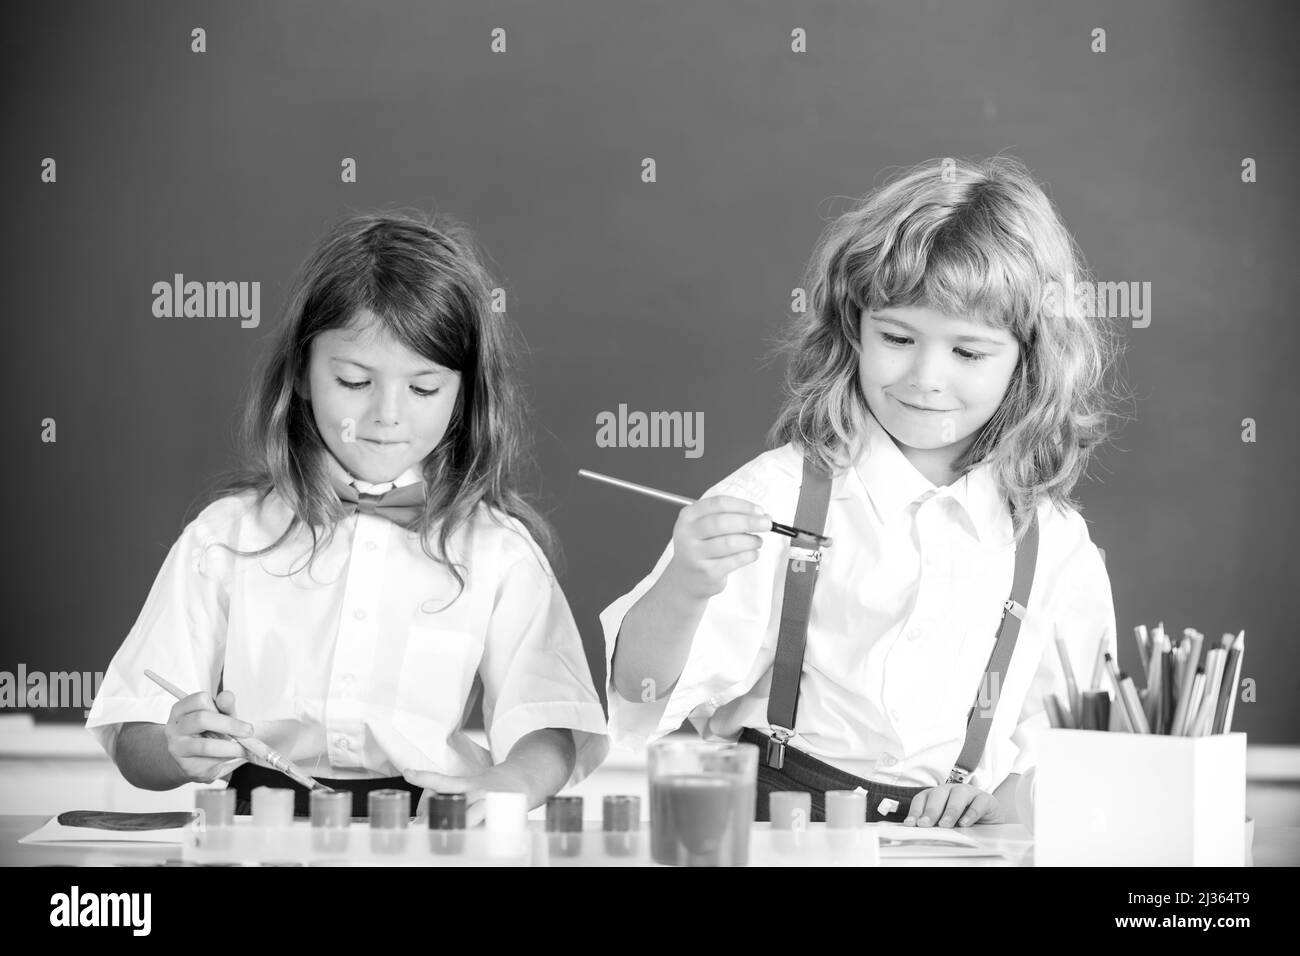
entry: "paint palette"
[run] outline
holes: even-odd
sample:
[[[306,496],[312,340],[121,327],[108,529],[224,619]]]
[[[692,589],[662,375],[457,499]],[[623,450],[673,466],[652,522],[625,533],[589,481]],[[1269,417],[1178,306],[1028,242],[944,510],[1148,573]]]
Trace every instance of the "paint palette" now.
[[[340,828],[314,827],[308,820],[296,820],[287,826],[257,826],[251,817],[238,817],[229,825],[206,827],[199,821],[187,829],[181,857],[186,864],[210,866],[507,866],[600,867],[653,866],[648,825],[615,832],[606,831],[599,821],[588,821],[580,831],[549,832],[539,820],[521,831],[503,832],[478,828],[467,830],[426,829],[422,824],[393,829],[372,827],[362,819]],[[876,866],[880,860],[880,842],[871,827],[850,831],[827,829],[824,824],[812,824],[802,831],[773,830],[765,824],[753,824],[749,844],[749,866]]]
[[[605,796],[601,821],[584,821],[582,797],[558,796],[548,799],[545,821],[529,822],[522,793],[487,793],[484,826],[467,829],[464,794],[431,794],[424,818],[412,823],[410,796],[405,790],[376,790],[368,795],[369,818],[352,819],[352,794],[335,792],[312,794],[310,820],[293,817],[293,792],[262,787],[252,792],[252,817],[234,815],[234,793],[219,789],[196,791],[196,813],[184,836],[182,862],[207,866],[651,866],[666,856],[663,848],[655,853],[649,826],[642,822],[638,796]],[[738,855],[752,866],[875,866],[880,864],[882,836],[875,826],[837,827],[819,823],[796,827],[773,827],[765,823],[753,823]],[[688,857],[704,865],[719,858],[706,845],[694,846],[710,833],[688,834]]]

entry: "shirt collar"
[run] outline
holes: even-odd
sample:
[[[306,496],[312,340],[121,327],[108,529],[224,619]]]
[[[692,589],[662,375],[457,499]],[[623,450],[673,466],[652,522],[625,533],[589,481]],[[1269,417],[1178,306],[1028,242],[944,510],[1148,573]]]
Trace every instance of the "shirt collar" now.
[[[359,493],[374,495],[382,494],[396,487],[403,487],[423,481],[423,473],[418,465],[412,466],[402,473],[394,480],[373,484],[352,476],[332,453],[326,453],[325,460],[327,469],[342,481],[356,487]]]
[[[991,545],[1010,538],[1010,515],[988,463],[978,465],[950,485],[938,487],[918,471],[874,417],[868,414],[853,468],[836,477],[832,486],[832,497],[847,497],[853,494],[852,482],[855,475],[881,522],[907,511],[913,504],[935,497],[949,498],[957,506],[956,510],[981,544]]]

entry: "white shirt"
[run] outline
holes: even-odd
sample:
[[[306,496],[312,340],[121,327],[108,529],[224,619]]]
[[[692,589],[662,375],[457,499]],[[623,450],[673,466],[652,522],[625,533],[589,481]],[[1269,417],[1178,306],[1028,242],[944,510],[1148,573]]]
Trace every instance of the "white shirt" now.
[[[188,692],[223,688],[235,693],[237,715],[253,724],[256,736],[315,776],[343,779],[396,776],[411,769],[470,775],[503,760],[519,738],[547,727],[573,729],[578,754],[570,786],[599,765],[608,750],[605,722],[571,610],[544,556],[521,522],[481,507],[449,541],[450,555],[469,566],[465,592],[445,609],[458,590],[452,574],[423,554],[418,536],[377,515],[353,514],[339,523],[332,543],[306,568],[311,533],[305,529],[261,558],[235,558],[220,543],[248,552],[274,542],[288,525],[292,513],[275,491],[258,508],[255,493],[247,492],[210,504],[172,546],[137,621],[109,666],[86,725],[111,756],[122,721],[166,722],[174,700],[142,674],[147,667]],[[488,753],[461,730],[476,674],[481,677]],[[390,484],[355,483],[360,491],[375,493],[423,479],[414,468]],[[331,457],[330,466],[349,478]]]
[[[855,775],[898,785],[935,786],[946,781],[964,743],[967,713],[977,697],[1013,577],[1012,521],[986,465],[978,467],[951,485],[937,488],[915,468],[873,418],[853,467],[834,477],[826,529],[834,543],[824,551],[811,612],[793,746]],[[1063,515],[1046,502],[1039,507],[1040,545],[1033,590],[981,760],[969,782],[991,793],[1010,773],[1022,773],[1036,762],[1031,735],[1047,724],[1044,694],[1067,691],[1053,637],[1063,635],[1080,688],[1088,689],[1100,640],[1114,649],[1115,621],[1108,575],[1081,516],[1072,509]],[[767,534],[757,561],[732,573],[723,591],[709,601],[679,680],[665,699],[629,702],[609,685],[611,735],[634,747],[672,732],[687,718],[708,739],[734,740],[745,726],[771,732],[766,714],[790,539]],[[759,504],[777,521],[793,522],[800,484],[802,460],[789,444],[759,456],[705,493],[741,497]],[[673,553],[671,542],[650,574],[601,614],[609,663],[624,616],[664,571]]]

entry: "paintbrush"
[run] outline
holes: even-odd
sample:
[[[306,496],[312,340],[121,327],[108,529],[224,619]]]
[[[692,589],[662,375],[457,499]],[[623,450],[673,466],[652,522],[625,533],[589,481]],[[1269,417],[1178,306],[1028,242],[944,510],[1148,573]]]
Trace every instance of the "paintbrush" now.
[[[678,505],[687,506],[696,503],[696,499],[690,498],[583,469],[579,469],[578,474],[584,477],[603,482],[627,490]],[[829,547],[833,541],[830,537],[772,521],[771,531],[795,539],[810,539],[822,547]]]
[[[324,792],[333,792],[331,788],[314,779],[262,741],[254,737],[241,738],[218,734],[218,737],[234,740],[247,752],[306,788]],[[189,696],[173,684],[150,670],[146,669],[144,673],[147,677],[178,700]]]

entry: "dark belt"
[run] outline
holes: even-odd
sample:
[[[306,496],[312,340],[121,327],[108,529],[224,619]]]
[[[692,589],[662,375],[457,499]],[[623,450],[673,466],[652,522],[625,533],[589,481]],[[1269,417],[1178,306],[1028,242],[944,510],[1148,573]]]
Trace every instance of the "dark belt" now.
[[[770,793],[786,791],[808,792],[811,796],[812,822],[825,822],[825,795],[827,791],[864,789],[867,793],[865,822],[888,822],[901,823],[908,814],[913,798],[928,787],[892,785],[857,777],[787,745],[781,770],[773,768],[760,758],[758,768],[755,820],[762,822],[770,821]],[[744,728],[738,741],[760,747],[760,756],[770,738],[756,729]],[[879,806],[887,798],[897,802],[896,809],[881,813]]]
[[[279,772],[250,763],[246,763],[235,769],[229,777],[229,787],[236,792],[236,814],[251,814],[251,791],[261,786],[294,790],[294,817],[310,817],[310,798],[308,789]],[[368,817],[368,793],[381,789],[403,789],[411,793],[411,813],[413,817],[423,790],[400,777],[386,777],[357,780],[345,780],[318,778],[319,782],[333,789],[352,792],[352,817]]]

